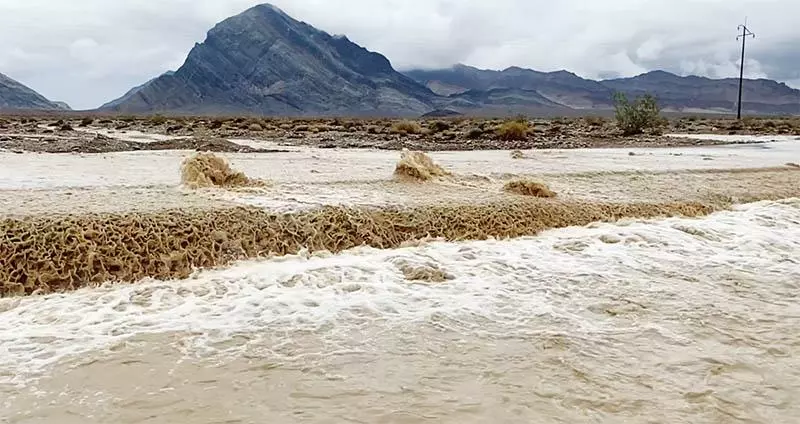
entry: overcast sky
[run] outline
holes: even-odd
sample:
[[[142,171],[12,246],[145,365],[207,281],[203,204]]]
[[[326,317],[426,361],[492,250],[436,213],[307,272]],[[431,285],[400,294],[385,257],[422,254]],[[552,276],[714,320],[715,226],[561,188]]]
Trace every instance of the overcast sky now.
[[[757,38],[748,44],[747,77],[769,77],[800,88],[800,57],[799,0],[273,0],[274,4],[294,17],[333,34],[346,34],[351,40],[388,57],[397,69],[444,67],[458,62],[484,68],[499,69],[514,65],[545,71],[566,69],[588,78],[636,75],[655,68],[680,73],[719,77],[738,76],[739,45],[736,41],[736,28],[746,15]],[[241,0],[0,0],[0,71],[51,98],[68,102],[73,108],[90,109],[125,93],[128,89],[164,72],[178,68],[195,42],[202,42],[208,29],[221,20],[262,2]]]

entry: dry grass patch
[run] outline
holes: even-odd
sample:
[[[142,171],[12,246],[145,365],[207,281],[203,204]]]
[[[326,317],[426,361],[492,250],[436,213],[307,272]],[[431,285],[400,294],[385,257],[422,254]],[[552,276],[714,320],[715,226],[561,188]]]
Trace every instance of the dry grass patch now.
[[[403,121],[394,124],[391,129],[391,132],[397,134],[417,134],[421,133],[422,129],[417,123],[410,121]]]
[[[505,141],[526,140],[530,130],[530,126],[527,121],[517,120],[515,121],[510,121],[503,124],[497,129],[497,134],[500,139]]]

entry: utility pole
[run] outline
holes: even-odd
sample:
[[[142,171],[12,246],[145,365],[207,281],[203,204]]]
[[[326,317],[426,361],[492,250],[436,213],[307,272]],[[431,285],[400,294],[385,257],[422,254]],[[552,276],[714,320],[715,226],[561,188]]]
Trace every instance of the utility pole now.
[[[745,24],[737,26],[742,33],[736,37],[738,41],[741,37],[742,43],[741,57],[740,72],[739,87],[738,98],[738,106],[737,119],[740,120],[742,111],[742,101],[743,81],[743,77],[745,58],[745,54],[746,40],[749,35],[755,38],[755,34],[750,31],[747,27],[747,19],[745,19]]]

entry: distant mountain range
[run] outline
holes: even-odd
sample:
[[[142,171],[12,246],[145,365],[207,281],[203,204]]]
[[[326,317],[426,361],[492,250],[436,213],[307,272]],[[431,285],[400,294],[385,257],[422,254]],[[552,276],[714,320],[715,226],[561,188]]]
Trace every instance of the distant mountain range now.
[[[69,110],[69,106],[65,103],[61,102],[54,102],[47,99],[43,96],[32,89],[20,83],[1,73],[0,74],[0,110],[13,110],[24,109],[47,110]]]
[[[633,97],[647,93],[654,95],[665,110],[692,113],[729,113],[735,110],[738,92],[738,79],[712,79],[693,76],[683,77],[662,71],[653,71],[635,77],[598,81],[582,78],[568,71],[544,72],[514,67],[500,71],[479,69],[462,64],[444,69],[397,72],[383,55],[369,51],[343,36],[334,36],[292,18],[276,7],[265,3],[223,21],[209,31],[204,42],[195,45],[180,69],[166,73],[130,90],[124,95],[100,107],[97,111],[144,114],[247,114],[293,116],[413,116],[455,113],[491,115],[518,113],[577,113],[613,109],[612,96],[616,90]],[[749,114],[800,114],[800,91],[771,80],[745,80],[743,109]],[[31,90],[0,75],[0,108],[52,109],[59,106]]]
[[[635,77],[597,81],[585,79],[566,71],[551,72],[547,73],[515,67],[501,71],[483,70],[463,65],[457,65],[447,69],[407,71],[407,75],[447,99],[438,101],[440,107],[456,110],[501,111],[523,110],[527,108],[558,108],[570,110],[600,110],[613,108],[612,95],[617,90],[632,98],[645,94],[653,94],[663,108],[668,111],[725,113],[735,110],[738,96],[738,78],[715,79],[693,76],[683,77],[663,71],[653,71]],[[755,80],[745,80],[743,92],[743,109],[749,113],[770,114],[800,114],[800,91],[771,80],[759,79]]]

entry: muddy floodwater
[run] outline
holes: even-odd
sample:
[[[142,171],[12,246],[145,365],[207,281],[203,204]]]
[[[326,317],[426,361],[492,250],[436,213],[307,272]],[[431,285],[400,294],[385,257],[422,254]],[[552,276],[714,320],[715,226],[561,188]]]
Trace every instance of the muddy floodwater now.
[[[338,255],[305,255],[238,264],[228,269],[201,272],[189,280],[103,287],[61,295],[0,300],[0,422],[16,423],[544,423],[800,423],[800,307],[800,199],[742,205],[701,219],[634,220],[549,231],[533,238],[459,243],[428,242],[395,250],[361,248]],[[410,281],[402,270],[408,266],[442,271],[444,281]]]

